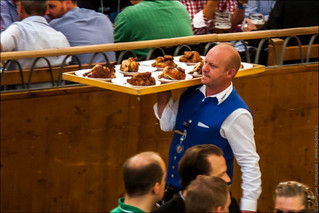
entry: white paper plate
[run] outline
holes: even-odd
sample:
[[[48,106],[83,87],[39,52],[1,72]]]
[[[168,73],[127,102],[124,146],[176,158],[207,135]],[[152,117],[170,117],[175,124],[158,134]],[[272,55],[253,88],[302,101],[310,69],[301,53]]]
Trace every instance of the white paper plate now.
[[[155,67],[151,67],[143,66],[140,65],[137,72],[124,72],[120,70],[120,65],[115,65],[115,71],[122,74],[126,76],[132,76],[136,73],[138,72],[141,73],[149,72],[153,72],[157,70]]]
[[[138,86],[132,85],[127,82],[127,79],[129,79],[132,77],[124,77],[120,78],[116,78],[112,79],[111,83],[112,81],[112,83],[124,86],[135,87],[142,87],[140,88],[149,87],[147,86]],[[161,82],[155,79],[156,85],[158,85],[162,84],[161,83]],[[151,86],[155,86],[155,85],[151,85]]]
[[[241,62],[241,63],[243,66],[244,67],[239,70],[243,69],[246,69],[253,68],[253,64],[245,63],[246,62]]]
[[[90,71],[92,69],[83,69],[81,70],[75,71],[75,75],[80,77],[92,79],[106,81],[111,81],[113,79],[115,79],[113,78],[92,78],[85,76],[82,75]],[[123,77],[123,74],[119,73],[115,73],[115,78],[120,78],[121,77]]]
[[[182,80],[173,80],[161,78],[160,80],[158,77],[159,75],[163,73],[161,72],[153,72],[152,75],[154,78],[162,83],[168,83],[173,82],[184,81]],[[189,80],[193,78],[193,76],[189,74],[186,74],[186,76],[184,80]]]
[[[197,64],[199,62],[194,63],[188,62],[180,62],[179,60],[181,56],[175,56],[174,59],[174,61],[176,61],[180,63],[184,63],[188,66],[193,66]],[[205,56],[201,56],[201,57],[204,61],[205,57]]]

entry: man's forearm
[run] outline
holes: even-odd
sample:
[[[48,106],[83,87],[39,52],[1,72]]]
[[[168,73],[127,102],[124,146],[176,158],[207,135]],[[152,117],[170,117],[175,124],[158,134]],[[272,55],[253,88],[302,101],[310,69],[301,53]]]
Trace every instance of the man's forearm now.
[[[207,1],[207,2],[204,8],[203,9],[203,14],[205,18],[209,20],[212,19],[213,15],[215,12],[217,6],[219,2],[220,1]]]

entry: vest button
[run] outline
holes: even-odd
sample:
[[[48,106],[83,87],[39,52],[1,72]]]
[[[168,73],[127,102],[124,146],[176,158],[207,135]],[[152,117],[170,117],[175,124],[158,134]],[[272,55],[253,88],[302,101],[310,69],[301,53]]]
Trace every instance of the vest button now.
[[[174,156],[174,160],[178,159],[176,158],[178,157]]]
[[[172,169],[175,169],[175,166],[172,166]]]
[[[171,178],[174,178],[174,174],[173,175],[172,173]]]

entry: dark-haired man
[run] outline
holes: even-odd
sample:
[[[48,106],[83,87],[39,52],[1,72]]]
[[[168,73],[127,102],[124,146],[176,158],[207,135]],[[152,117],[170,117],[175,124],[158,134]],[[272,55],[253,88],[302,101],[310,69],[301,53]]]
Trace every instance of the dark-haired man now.
[[[193,181],[203,176],[209,176],[221,178],[223,180],[227,183],[229,183],[230,179],[227,173],[227,169],[226,162],[223,156],[223,151],[218,147],[214,145],[210,144],[202,144],[191,147],[187,150],[184,155],[181,159],[178,165],[178,170],[180,177],[180,181],[182,188],[175,197],[167,202],[157,209],[152,212],[158,213],[162,212],[166,212],[185,213],[185,190],[191,183]],[[240,212],[239,207],[235,199],[231,198],[231,204],[229,207],[229,212]]]
[[[99,44],[114,43],[113,32],[113,27],[111,22],[107,16],[96,11],[83,8],[79,8],[77,5],[77,0],[66,0],[54,1],[48,0],[48,9],[46,15],[54,20],[50,21],[50,26],[59,31],[63,33],[67,38],[71,46],[75,46],[94,45]],[[81,54],[77,55],[82,63],[87,64],[89,63],[94,53],[88,53],[86,54]],[[101,62],[105,62],[105,58],[102,54],[98,54],[93,61],[94,63]],[[109,61],[115,61],[115,53],[111,51],[112,52],[105,52],[106,56],[107,56]],[[76,60],[73,59],[72,63],[76,63]]]
[[[156,153],[152,152],[143,152],[130,158],[124,163],[123,168],[123,176],[126,193],[124,198],[119,198],[119,206],[110,212],[150,212],[153,208],[156,202],[157,202],[163,197],[165,186],[166,167],[164,162],[160,156]]]

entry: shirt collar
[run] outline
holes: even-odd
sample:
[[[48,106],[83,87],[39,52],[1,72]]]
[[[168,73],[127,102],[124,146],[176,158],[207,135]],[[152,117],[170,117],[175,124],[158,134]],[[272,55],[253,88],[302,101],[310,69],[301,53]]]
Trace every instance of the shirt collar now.
[[[11,0],[9,0],[8,3],[15,7],[17,7],[17,3],[15,3]]]
[[[128,205],[124,203],[124,198],[120,198],[119,201],[119,207],[122,212],[131,213],[144,213],[144,211],[140,209],[133,206]]]
[[[48,25],[48,23],[44,17],[43,16],[39,16],[35,15],[36,16],[30,16],[22,20],[22,22],[27,22],[31,21],[38,22]]]
[[[202,94],[203,94],[205,98],[216,98],[218,100],[218,104],[216,105],[219,105],[225,101],[228,97],[232,91],[233,89],[233,84],[231,83],[229,87],[228,87],[224,90],[217,94],[209,96],[206,97],[206,85],[203,85],[200,87],[196,89],[199,89]]]
[[[185,201],[185,198],[183,194],[183,191],[179,191],[179,195],[182,199],[183,200]]]

